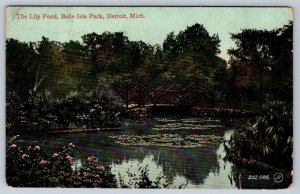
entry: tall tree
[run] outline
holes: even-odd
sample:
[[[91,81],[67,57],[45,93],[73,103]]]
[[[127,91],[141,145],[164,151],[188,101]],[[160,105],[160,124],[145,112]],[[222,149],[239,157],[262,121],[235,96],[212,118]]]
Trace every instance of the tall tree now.
[[[215,75],[216,71],[220,69],[219,65],[224,66],[226,69],[226,64],[220,62],[218,55],[220,53],[219,46],[220,41],[218,35],[215,34],[211,36],[208,32],[203,25],[196,23],[195,25],[189,26],[183,31],[181,31],[176,35],[172,32],[168,34],[163,44],[163,49],[166,54],[167,63],[172,74],[173,70],[176,69],[184,68],[188,71],[181,73],[186,75],[186,80],[196,80],[194,79],[202,80],[208,82],[212,82]],[[176,75],[171,75],[171,77],[177,77]]]
[[[92,32],[94,33],[87,34],[82,36],[83,44],[84,48],[86,51],[86,55],[88,60],[91,65],[91,68],[89,73],[90,81],[94,80],[95,81],[97,76],[100,72],[100,65],[98,61],[98,54],[100,46],[100,35],[96,34],[98,33]]]
[[[228,50],[228,54],[230,55],[230,59],[229,63],[232,67],[239,66],[239,69],[244,68],[244,78],[250,78],[251,76],[257,80],[259,99],[262,103],[264,91],[270,93],[277,98],[287,99],[287,95],[291,100],[292,92],[292,40],[292,33],[293,25],[291,21],[290,23],[282,28],[268,31],[269,30],[244,29],[241,33],[231,34],[231,38],[235,41],[236,47]],[[250,81],[252,79],[240,79],[239,83]],[[288,96],[286,93],[288,89]]]
[[[241,33],[231,34],[231,38],[235,41],[237,48],[229,49],[228,53],[231,57],[231,61],[237,61],[242,64],[255,67],[258,71],[259,95],[259,100],[262,101],[263,89],[263,74],[266,69],[270,69],[273,59],[270,49],[271,42],[274,41],[278,32],[277,30],[267,31],[268,30],[244,29]]]
[[[12,39],[7,39],[6,44],[6,80],[7,90],[17,92],[21,96],[25,96],[29,94],[28,91],[34,87],[35,74],[34,69],[36,65],[36,54],[34,48],[34,44],[30,43],[19,42],[18,40]]]
[[[286,100],[292,102],[293,95],[293,22],[291,21],[286,25],[279,29],[276,40],[272,42],[271,52],[274,57],[274,62],[272,66],[272,73],[271,82],[273,85],[273,94],[283,100]]]
[[[86,57],[85,53],[84,48],[80,43],[79,41],[74,41],[70,40],[70,41],[62,44],[62,50],[63,60],[61,66],[61,73],[62,77],[60,82],[65,84],[69,89],[70,90],[76,90],[80,91],[86,87],[87,84],[88,86],[89,81],[88,77],[88,73],[91,67]]]
[[[58,95],[63,95],[66,91],[65,85],[63,80],[65,79],[64,74],[66,71],[63,66],[64,62],[64,58],[61,51],[62,49],[61,43],[53,41],[51,41],[47,38],[43,36],[41,41],[38,42],[36,50],[38,54],[39,58],[39,63],[37,69],[36,77],[36,81],[37,85],[35,85],[34,92],[40,87],[40,89],[48,89],[52,91]]]

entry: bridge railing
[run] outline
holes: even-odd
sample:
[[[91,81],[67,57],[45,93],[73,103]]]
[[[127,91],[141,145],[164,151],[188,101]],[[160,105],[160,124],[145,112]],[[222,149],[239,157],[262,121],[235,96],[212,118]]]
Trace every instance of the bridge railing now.
[[[156,88],[153,88],[141,82],[136,82],[122,87],[114,84],[113,88],[114,92],[123,99],[127,109],[130,104],[136,104],[139,106],[148,105],[150,104],[154,106],[158,104],[188,106],[198,106],[202,105],[208,106],[212,104],[214,100],[214,94],[212,90],[207,88],[198,82],[194,82],[187,87],[186,88],[182,88],[176,85],[162,85]]]

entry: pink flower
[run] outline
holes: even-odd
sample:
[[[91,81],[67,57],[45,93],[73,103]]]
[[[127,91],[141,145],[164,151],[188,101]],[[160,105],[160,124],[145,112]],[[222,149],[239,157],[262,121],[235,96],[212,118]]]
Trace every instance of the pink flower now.
[[[12,148],[16,148],[18,146],[15,144],[13,144],[8,147]]]
[[[103,166],[97,166],[96,169],[100,171],[104,171],[105,169],[105,167]]]
[[[53,153],[52,158],[55,158],[59,156],[59,154],[55,153]]]
[[[84,172],[82,173],[84,177],[87,177],[89,174],[86,172]]]
[[[97,158],[93,156],[89,156],[87,159],[87,161],[91,162],[96,160]]]
[[[72,147],[74,148],[76,146],[72,143],[69,143],[70,144],[67,146]]]
[[[42,165],[48,164],[47,163],[47,161],[45,160],[41,160],[39,164]]]
[[[89,156],[87,159],[87,161],[91,162],[92,160],[93,162],[93,158]]]
[[[29,158],[29,155],[25,154],[23,154],[21,158],[24,159]]]
[[[69,162],[73,162],[73,156],[72,158],[69,154],[66,158]]]
[[[34,147],[34,151],[40,151],[41,147],[40,149],[40,145],[39,147],[38,145]]]
[[[100,177],[97,173],[97,175],[95,175],[95,178],[99,178]]]

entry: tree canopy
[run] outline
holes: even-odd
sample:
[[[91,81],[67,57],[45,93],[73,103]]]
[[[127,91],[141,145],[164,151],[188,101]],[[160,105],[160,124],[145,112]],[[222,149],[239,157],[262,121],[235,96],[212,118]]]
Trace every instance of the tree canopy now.
[[[292,33],[293,23],[291,22],[281,28],[272,30],[243,29],[240,33],[230,34],[237,47],[227,50],[231,59],[227,62],[218,56],[220,52],[220,40],[217,34],[209,34],[203,25],[197,23],[181,31],[177,34],[170,32],[166,37],[162,45],[152,45],[141,41],[132,41],[122,32],[105,32],[99,35],[95,32],[83,35],[81,41],[56,42],[44,37],[38,42],[21,42],[15,39],[7,39],[6,43],[7,75],[7,90],[15,92],[22,96],[28,95],[29,91],[34,92],[48,90],[58,95],[65,95],[71,91],[83,92],[93,88],[100,84],[109,84],[115,82],[125,83],[135,80],[142,80],[154,87],[164,84],[174,84],[185,86],[192,81],[198,81],[205,85],[214,89],[228,98],[252,100],[260,100],[267,95],[290,101],[292,97]]]
[[[265,30],[247,29],[243,29],[241,33],[231,34],[231,38],[235,41],[236,47],[228,50],[230,57],[229,63],[230,67],[229,70],[231,78],[230,84],[240,91],[235,90],[235,93],[241,93],[242,90],[248,89],[253,91],[248,96],[252,94],[252,96],[256,95],[261,101],[264,96],[271,95],[278,99],[292,101],[292,81],[293,77],[292,75],[293,59],[292,55],[293,51],[292,41],[293,35],[292,31],[293,27],[293,23],[289,21],[289,24],[284,26],[281,28],[269,31]]]

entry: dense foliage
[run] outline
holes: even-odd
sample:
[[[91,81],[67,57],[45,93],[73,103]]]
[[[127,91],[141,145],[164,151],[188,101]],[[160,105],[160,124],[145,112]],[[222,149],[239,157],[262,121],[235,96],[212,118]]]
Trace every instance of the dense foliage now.
[[[7,181],[8,185],[15,187],[100,187],[111,188],[116,187],[116,180],[114,175],[110,171],[109,166],[103,166],[96,163],[96,158],[92,157],[87,158],[88,162],[88,166],[73,170],[72,166],[74,154],[74,146],[71,142],[67,147],[63,147],[59,152],[55,152],[50,155],[43,150],[39,145],[34,146],[30,146],[26,149],[22,148],[15,144],[12,144],[7,147],[6,170]]]
[[[267,103],[263,105],[263,109],[260,116],[259,116],[247,125],[236,130],[228,143],[227,151],[231,154],[251,159],[259,160],[259,161],[274,165],[280,168],[291,170],[293,166],[293,161],[292,157],[293,149],[293,130],[292,109],[290,105],[280,101],[273,101]]]
[[[99,83],[109,84],[114,83],[129,83],[135,80],[141,80],[154,87],[172,83],[184,86],[194,81],[198,81],[216,91],[216,98],[227,103],[236,102],[236,104],[251,102],[264,101],[266,97],[292,102],[292,80],[293,48],[292,44],[293,30],[293,23],[291,22],[281,28],[268,31],[269,30],[244,29],[238,33],[230,35],[236,46],[228,50],[229,59],[228,64],[219,55],[220,40],[217,34],[210,35],[203,25],[197,23],[176,34],[172,32],[168,34],[162,44],[151,45],[141,41],[131,41],[121,32],[106,32],[99,34],[93,32],[82,36],[82,42],[76,41],[63,42],[51,41],[44,36],[39,42],[23,42],[13,39],[6,39],[7,92],[14,92],[19,96],[25,97],[29,95],[29,91],[36,92],[50,91],[55,96],[65,97],[69,92],[77,92],[83,94],[95,88]]]
[[[120,125],[119,118],[119,111],[120,107],[118,105],[117,99],[106,96],[96,91],[94,91],[84,96],[80,96],[77,92],[70,93],[66,97],[62,98],[55,97],[48,91],[37,94],[32,94],[27,98],[18,97],[15,93],[7,93],[7,125],[8,133],[17,133],[32,132],[38,130],[42,130],[46,131],[50,129],[77,127],[75,128],[91,128],[114,127]]]
[[[6,44],[7,58],[7,91],[14,91],[19,95],[28,96],[28,91],[39,91],[50,90],[55,96],[65,96],[68,92],[73,91],[84,92],[88,89],[92,89],[100,82],[104,83],[119,82],[139,78],[146,81],[151,85],[160,85],[160,82],[184,84],[192,80],[201,80],[208,84],[212,84],[217,74],[226,70],[226,62],[216,55],[220,54],[219,45],[220,41],[217,35],[210,35],[203,25],[195,24],[180,32],[176,35],[173,33],[168,34],[163,44],[163,48],[159,45],[151,45],[141,41],[131,41],[121,32],[112,33],[110,32],[105,32],[101,34],[93,33],[82,35],[82,43],[78,41],[61,42],[51,41],[47,37],[42,37],[42,41],[25,43],[14,39],[7,39]]]
[[[230,56],[228,74],[228,85],[227,83],[228,100],[238,98],[246,100],[259,100],[261,103],[266,97],[285,101],[292,102],[293,86],[292,79],[293,81],[293,23],[290,22],[281,28],[269,31],[267,30],[243,29],[241,33],[231,34],[232,40],[236,43],[236,48],[229,49],[228,53]]]
[[[123,177],[119,175],[118,179],[112,174],[110,166],[99,164],[98,159],[92,155],[87,157],[85,164],[77,168],[74,164],[74,157],[76,157],[76,149],[74,144],[70,143],[68,145],[63,147],[57,152],[49,153],[46,148],[38,145],[25,147],[15,144],[8,144],[6,152],[6,171],[7,185],[15,187],[61,187],[84,188],[91,188],[95,187],[106,188],[115,188],[119,187],[124,188],[169,188],[170,184],[163,180],[164,176],[158,176],[155,180],[151,180],[149,176],[149,170],[147,166],[139,168],[138,173],[131,173],[129,168],[127,174],[129,178],[129,182],[125,182]],[[183,188],[185,185],[181,185],[177,188]]]

